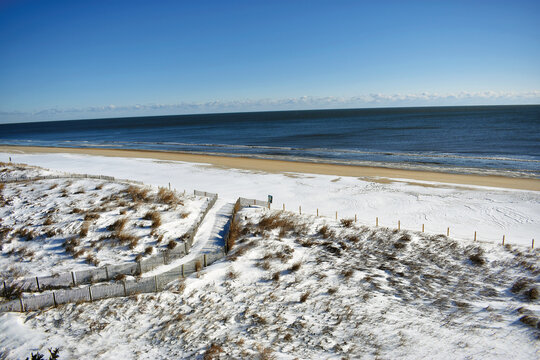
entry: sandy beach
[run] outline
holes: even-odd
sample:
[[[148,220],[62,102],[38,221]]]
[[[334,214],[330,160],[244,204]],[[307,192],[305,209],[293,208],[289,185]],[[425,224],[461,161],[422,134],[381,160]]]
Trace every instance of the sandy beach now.
[[[464,185],[482,186],[524,190],[540,191],[540,180],[527,178],[517,178],[489,175],[459,174],[386,168],[300,162],[250,158],[192,154],[188,153],[142,150],[83,148],[36,147],[15,146],[0,146],[0,152],[28,154],[43,153],[60,153],[83,154],[98,156],[154,159],[168,161],[177,161],[208,164],[219,167],[274,173],[285,173],[290,172],[297,173],[346,176],[362,178],[366,180],[380,182],[381,178],[398,179],[407,179],[413,181],[422,181]]]

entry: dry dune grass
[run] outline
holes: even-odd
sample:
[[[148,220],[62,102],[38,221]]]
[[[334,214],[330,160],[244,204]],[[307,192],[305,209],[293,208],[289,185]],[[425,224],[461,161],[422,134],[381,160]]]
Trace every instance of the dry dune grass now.
[[[173,191],[163,187],[158,188],[157,197],[157,201],[164,204],[171,205],[169,206],[183,205],[183,202],[181,202]]]
[[[368,299],[373,293],[396,297],[406,302],[417,303],[430,309],[447,313],[454,317],[469,316],[476,301],[490,301],[505,295],[496,288],[505,287],[515,296],[517,302],[532,302],[539,297],[537,278],[540,273],[538,251],[520,250],[510,247],[501,247],[496,250],[512,254],[509,258],[503,255],[504,260],[490,261],[481,245],[461,242],[442,235],[431,236],[424,234],[384,228],[374,228],[327,224],[316,228],[305,218],[289,213],[271,212],[261,216],[258,222],[241,221],[236,249],[229,255],[229,259],[236,260],[255,247],[266,254],[257,263],[258,268],[269,271],[266,279],[278,284],[283,282],[282,278],[291,274],[300,279],[306,276],[304,266],[319,269],[313,275],[319,279],[327,276],[327,272],[334,273],[342,283],[369,289],[365,295]],[[287,263],[287,253],[278,229],[282,229],[292,237],[287,239],[301,248],[311,248],[308,253],[317,255],[284,268],[276,262],[282,254]],[[337,294],[337,286],[332,286],[326,290],[329,295]],[[307,301],[312,295],[303,291],[300,302]],[[516,271],[530,275],[516,280]]]

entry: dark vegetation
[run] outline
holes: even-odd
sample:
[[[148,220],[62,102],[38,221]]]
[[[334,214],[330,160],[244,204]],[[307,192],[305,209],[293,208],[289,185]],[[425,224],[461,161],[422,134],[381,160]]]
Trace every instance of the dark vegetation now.
[[[340,226],[322,225],[314,232],[309,230],[306,218],[292,214],[275,211],[263,215],[257,222],[239,221],[235,248],[229,255],[229,260],[234,260],[257,245],[266,249],[256,266],[270,272],[267,278],[279,286],[281,276],[294,273],[297,278],[310,275],[298,271],[304,261],[315,263],[316,268],[321,264],[332,264],[329,271],[337,273],[348,286],[366,286],[371,290],[361,296],[368,298],[373,291],[398,298],[405,302],[431,306],[455,317],[464,316],[471,313],[473,304],[483,300],[489,301],[505,295],[496,288],[507,287],[518,302],[534,302],[540,297],[537,279],[540,274],[538,254],[536,250],[501,247],[496,249],[513,255],[489,264],[483,247],[476,244],[458,241],[443,235],[429,235],[383,228],[358,227],[341,222]],[[294,249],[283,243],[283,238],[291,239],[300,246],[311,248],[310,253],[318,256],[289,265],[287,272],[277,271],[274,261],[283,258],[284,262],[288,262]],[[526,314],[521,323],[536,324],[538,320],[530,319],[535,314]],[[337,287],[329,287],[326,293],[331,296],[337,292]],[[307,292],[303,292],[299,302],[306,301],[311,295]],[[323,279],[328,274],[316,272],[311,275]],[[522,278],[515,280],[516,273],[525,274]]]
[[[48,360],[57,360],[60,358],[59,355],[59,350],[58,348],[54,349],[49,348],[48,350],[49,352],[49,356]],[[38,352],[34,353],[36,354],[32,353],[31,352],[31,356],[26,358],[26,360],[44,360],[46,356]]]

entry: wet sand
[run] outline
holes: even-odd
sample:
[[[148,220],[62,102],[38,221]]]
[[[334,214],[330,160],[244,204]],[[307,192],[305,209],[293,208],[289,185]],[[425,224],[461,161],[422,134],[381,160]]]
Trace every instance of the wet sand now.
[[[507,177],[491,175],[457,174],[438,172],[397,169],[388,168],[303,162],[262,159],[256,159],[244,157],[233,157],[146,150],[107,149],[91,148],[27,147],[23,146],[0,146],[0,152],[16,154],[21,153],[29,154],[36,153],[64,153],[116,157],[143,158],[171,161],[178,161],[207,164],[221,167],[275,173],[294,173],[317,174],[358,177],[373,181],[385,181],[385,179],[407,179],[413,181],[423,181],[463,185],[483,186],[513,189],[540,191],[540,180],[536,179]]]

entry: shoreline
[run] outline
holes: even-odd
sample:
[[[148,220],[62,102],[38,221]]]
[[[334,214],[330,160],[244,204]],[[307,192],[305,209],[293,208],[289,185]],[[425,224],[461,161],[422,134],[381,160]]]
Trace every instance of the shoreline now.
[[[497,175],[462,174],[417,170],[396,169],[384,167],[376,167],[319,163],[264,159],[258,159],[247,157],[238,157],[196,154],[169,151],[91,148],[40,147],[34,146],[19,146],[1,145],[0,152],[29,154],[62,153],[112,157],[139,158],[207,164],[219,167],[273,173],[297,173],[354,177],[363,178],[368,181],[381,182],[380,178],[393,179],[402,179],[459,185],[480,186],[533,191],[540,191],[540,179],[508,177]]]

